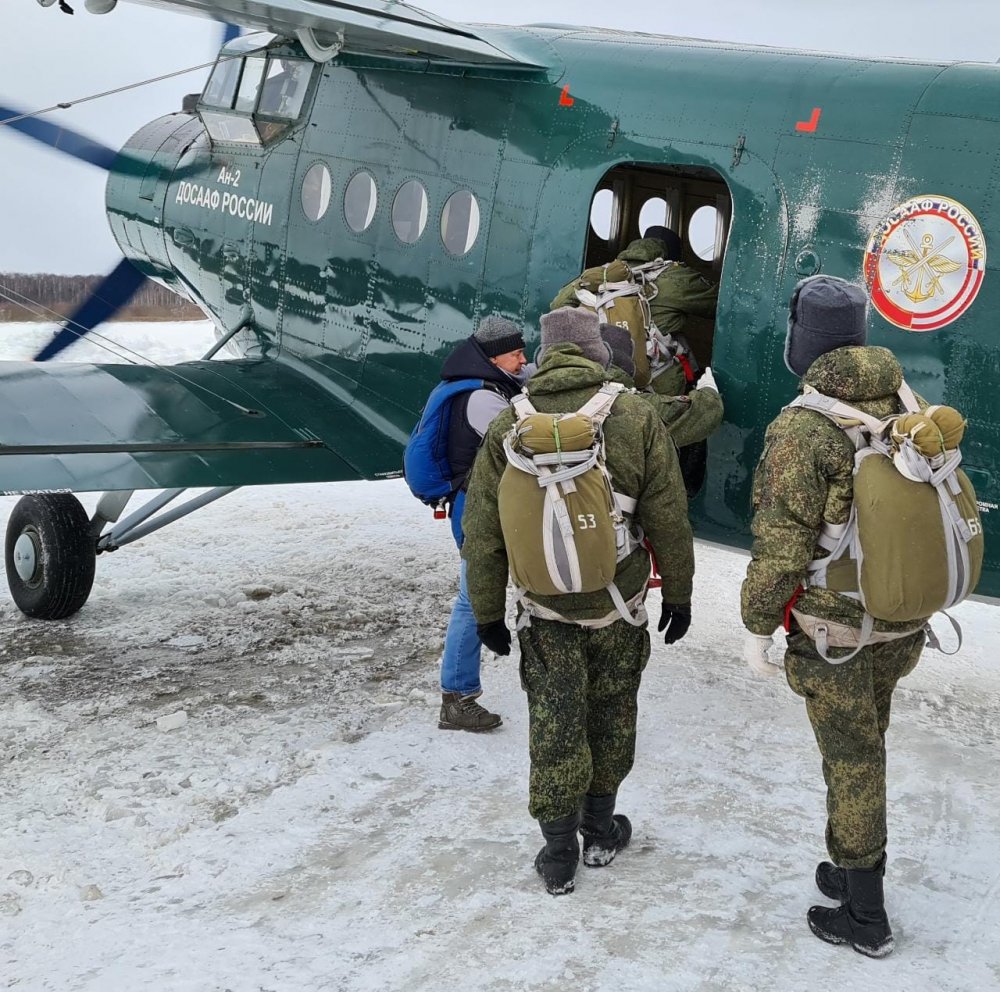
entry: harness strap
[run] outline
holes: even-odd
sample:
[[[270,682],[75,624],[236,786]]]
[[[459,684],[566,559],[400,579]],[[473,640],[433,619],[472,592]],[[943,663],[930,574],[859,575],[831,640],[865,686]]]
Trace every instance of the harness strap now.
[[[531,625],[531,617],[578,626],[589,629],[602,629],[622,619],[633,626],[640,627],[646,625],[648,618],[644,603],[647,590],[645,583],[637,594],[626,601],[615,584],[611,583],[606,588],[616,608],[602,617],[589,619],[570,619],[555,611],[542,605],[531,599],[526,589],[519,587],[515,589],[514,601],[522,606],[522,611],[515,624],[515,632]]]
[[[874,630],[875,618],[866,612],[860,629],[836,622],[805,614],[793,607],[790,611],[804,633],[814,641],[817,653],[828,663],[836,665],[842,664],[852,659],[864,648],[872,644],[884,643],[910,636],[927,627],[927,625],[900,632],[880,632]],[[835,658],[829,656],[830,647],[841,648],[855,648],[848,655]]]

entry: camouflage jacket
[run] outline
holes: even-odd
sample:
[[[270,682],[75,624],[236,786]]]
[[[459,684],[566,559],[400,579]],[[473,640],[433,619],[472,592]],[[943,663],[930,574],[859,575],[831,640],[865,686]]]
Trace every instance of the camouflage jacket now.
[[[803,581],[809,561],[826,553],[816,545],[823,523],[844,524],[848,519],[853,499],[854,447],[844,431],[825,416],[812,410],[784,409],[767,429],[763,451],[754,476],[752,500],[754,513],[752,557],[741,592],[742,623],[752,632],[767,636],[783,623],[785,606]],[[799,387],[806,384],[880,419],[900,410],[896,393],[902,381],[901,367],[892,353],[882,347],[844,347],[821,356],[810,366]],[[809,588],[800,595],[795,608],[810,615],[860,628],[864,610],[858,602],[824,588]],[[895,624],[876,621],[876,630],[912,629],[917,623]]]
[[[684,330],[685,318],[689,315],[713,319],[716,309],[718,288],[684,263],[679,262],[668,267],[656,280],[657,295],[650,301],[650,310],[653,321],[661,332],[675,334]],[[654,260],[661,255],[661,244],[654,239],[639,239],[630,243],[617,257],[626,262],[640,264]],[[562,288],[550,304],[550,309],[577,305],[576,293],[577,283],[576,279]]]
[[[651,405],[678,448],[706,439],[720,426],[724,413],[721,396],[715,389],[694,390],[687,395],[661,395],[655,392],[639,391],[637,395]],[[607,372],[607,380],[620,382],[630,388],[634,388],[634,381],[619,367],[612,365]]]
[[[617,491],[637,500],[634,518],[653,547],[663,579],[662,598],[668,603],[689,604],[694,570],[693,537],[687,514],[687,500],[675,450],[651,406],[638,396],[626,393],[618,397],[605,423],[606,463]],[[500,480],[507,463],[502,440],[516,420],[512,409],[499,414],[490,425],[471,472],[463,519],[465,542],[462,554],[467,563],[469,597],[478,622],[487,623],[504,617],[508,566],[496,499]],[[578,346],[565,344],[547,348],[541,365],[526,385],[532,404],[541,412],[572,412],[578,410],[610,376],[605,368],[584,358]],[[592,593],[537,597],[538,602],[570,619],[594,619],[615,609],[608,593],[603,590]],[[626,600],[637,594],[649,577],[650,565],[646,551],[641,547],[617,565],[615,583]]]

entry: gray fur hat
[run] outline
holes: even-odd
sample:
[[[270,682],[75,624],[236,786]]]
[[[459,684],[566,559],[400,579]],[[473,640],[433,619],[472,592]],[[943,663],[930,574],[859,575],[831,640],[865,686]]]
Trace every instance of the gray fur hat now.
[[[525,342],[521,330],[510,319],[497,315],[489,315],[482,320],[472,336],[480,346],[488,358],[493,358],[513,351],[525,349]]]
[[[803,279],[794,287],[789,306],[789,316],[784,358],[786,366],[795,376],[802,377],[818,357],[840,347],[865,345],[867,340],[866,312],[867,308],[867,294],[858,286],[838,277],[819,275]]]
[[[628,331],[623,328],[608,324],[601,327],[601,336],[611,350],[612,356],[612,363],[632,378],[635,374],[634,351],[634,342]]]
[[[553,345],[566,343],[578,345],[586,358],[607,369],[611,361],[611,349],[601,336],[601,325],[597,314],[589,309],[565,306],[561,307],[541,316],[540,320],[541,336],[541,347],[538,354],[539,361],[547,348]]]

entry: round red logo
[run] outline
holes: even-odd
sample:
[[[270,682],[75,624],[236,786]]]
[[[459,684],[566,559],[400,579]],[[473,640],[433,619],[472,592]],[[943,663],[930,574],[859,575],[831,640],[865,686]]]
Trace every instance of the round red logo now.
[[[976,297],[985,275],[986,243],[981,226],[969,210],[951,198],[935,195],[922,195],[908,200],[894,208],[870,235],[864,258],[864,273],[873,305],[883,317],[896,326],[913,331],[931,331],[949,324],[966,311]]]

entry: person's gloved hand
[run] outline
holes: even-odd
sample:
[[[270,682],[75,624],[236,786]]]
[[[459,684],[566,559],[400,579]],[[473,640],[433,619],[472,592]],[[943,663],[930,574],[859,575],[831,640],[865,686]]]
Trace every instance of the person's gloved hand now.
[[[703,372],[696,385],[695,389],[701,389],[705,388],[714,390],[718,393],[718,388],[714,376],[710,367],[706,367]]]
[[[504,656],[510,654],[511,640],[511,634],[504,620],[500,619],[486,624],[477,624],[477,633],[482,643],[496,654]]]
[[[666,632],[664,636],[664,643],[670,645],[683,638],[688,631],[691,621],[691,605],[677,605],[664,602],[661,608],[661,614],[658,626],[658,632]]]
[[[773,638],[769,635],[759,635],[746,631],[744,640],[743,659],[754,673],[766,677],[774,676],[783,669],[780,662],[770,660],[769,651],[773,645]]]

